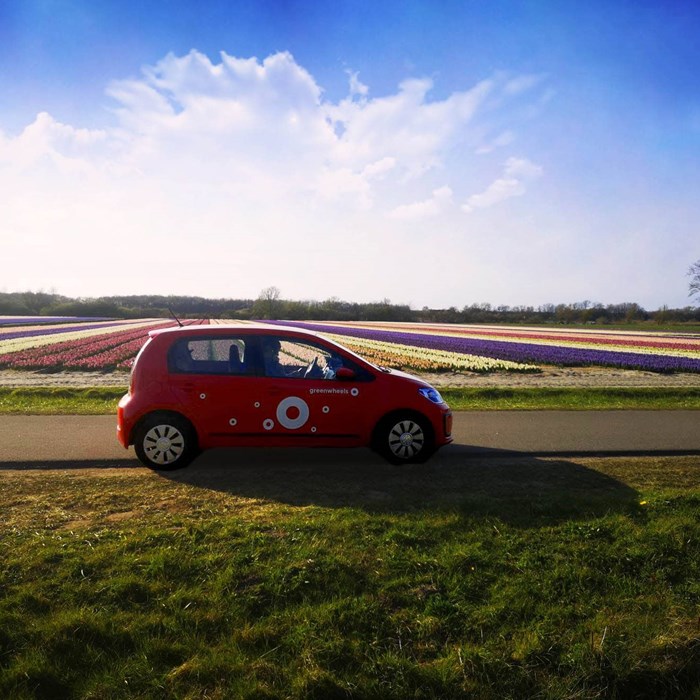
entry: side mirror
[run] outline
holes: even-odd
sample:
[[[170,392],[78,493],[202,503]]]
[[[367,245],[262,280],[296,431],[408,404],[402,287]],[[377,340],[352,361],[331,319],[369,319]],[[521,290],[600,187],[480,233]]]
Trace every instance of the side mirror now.
[[[336,379],[341,380],[350,380],[354,379],[356,375],[354,371],[350,368],[344,367],[340,367],[336,372]]]

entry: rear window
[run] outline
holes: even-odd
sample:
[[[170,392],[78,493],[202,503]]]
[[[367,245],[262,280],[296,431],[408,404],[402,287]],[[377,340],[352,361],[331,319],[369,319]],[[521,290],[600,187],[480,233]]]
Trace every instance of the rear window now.
[[[184,338],[177,341],[170,349],[168,356],[168,368],[171,373],[196,374],[212,374],[243,375],[248,373],[247,352],[247,341],[243,338],[233,336],[231,337],[200,338],[189,339]]]

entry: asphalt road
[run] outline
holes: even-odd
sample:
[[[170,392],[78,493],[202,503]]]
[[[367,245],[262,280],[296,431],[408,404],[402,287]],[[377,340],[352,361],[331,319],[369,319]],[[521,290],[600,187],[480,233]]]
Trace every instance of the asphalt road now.
[[[540,456],[627,455],[663,454],[700,455],[700,411],[504,411],[500,412],[455,412],[454,431],[455,443],[441,450],[441,457],[472,455],[495,456],[511,453]],[[133,449],[126,450],[116,441],[115,416],[10,416],[0,416],[0,468],[74,466],[138,466]]]

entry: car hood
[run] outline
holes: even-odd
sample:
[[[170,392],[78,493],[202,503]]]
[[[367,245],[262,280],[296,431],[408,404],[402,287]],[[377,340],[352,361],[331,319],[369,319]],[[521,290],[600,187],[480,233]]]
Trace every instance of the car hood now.
[[[421,387],[425,387],[434,388],[429,383],[418,377],[409,373],[394,369],[393,368],[387,376],[390,377],[396,377],[403,381],[408,380],[415,384],[416,386]]]

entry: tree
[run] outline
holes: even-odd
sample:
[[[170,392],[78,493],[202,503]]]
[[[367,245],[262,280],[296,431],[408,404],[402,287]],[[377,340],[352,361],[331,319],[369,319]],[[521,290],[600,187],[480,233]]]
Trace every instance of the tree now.
[[[265,288],[261,291],[254,305],[254,315],[257,317],[261,317],[271,319],[275,319],[275,311],[280,295],[280,290],[274,286]]]
[[[689,296],[693,296],[697,295],[700,296],[700,259],[691,265],[687,273],[690,278],[689,291]]]

